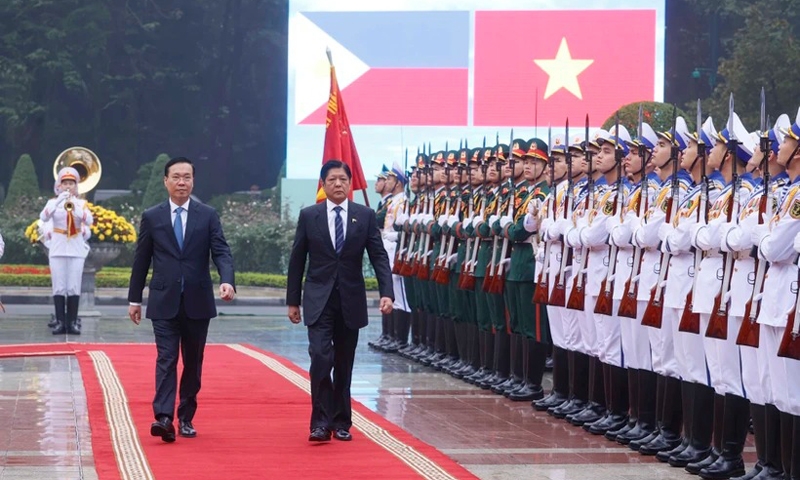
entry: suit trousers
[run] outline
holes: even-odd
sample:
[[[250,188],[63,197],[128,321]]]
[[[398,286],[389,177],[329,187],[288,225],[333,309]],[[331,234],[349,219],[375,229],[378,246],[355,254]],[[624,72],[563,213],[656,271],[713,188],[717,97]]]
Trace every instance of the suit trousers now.
[[[182,295],[177,317],[170,319],[152,319],[157,351],[156,374],[156,390],[153,406],[155,419],[161,416],[174,418],[177,383],[177,367],[179,352],[183,363],[183,369],[180,380],[180,401],[177,412],[178,418],[187,421],[192,421],[197,408],[197,396],[201,387],[202,366],[209,323],[210,319],[191,319],[186,316]]]
[[[311,361],[309,372],[311,386],[312,408],[310,428],[349,429],[352,425],[352,416],[350,390],[355,352],[360,330],[348,328],[342,315],[341,298],[338,286],[334,286],[330,296],[320,316],[314,324],[308,326],[309,350]]]

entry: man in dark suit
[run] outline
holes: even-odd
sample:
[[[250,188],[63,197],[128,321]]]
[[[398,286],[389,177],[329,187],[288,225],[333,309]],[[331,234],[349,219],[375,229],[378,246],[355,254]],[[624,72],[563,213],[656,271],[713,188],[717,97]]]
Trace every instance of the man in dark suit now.
[[[302,299],[304,323],[308,328],[312,406],[310,441],[329,441],[332,431],[336,439],[346,441],[353,439],[349,431],[352,424],[350,390],[352,371],[359,330],[368,324],[366,292],[362,269],[363,254],[366,250],[377,277],[380,293],[380,311],[384,314],[391,313],[394,298],[389,260],[383,245],[375,214],[371,209],[348,201],[351,183],[351,171],[345,163],[332,159],[323,165],[320,176],[327,200],[301,210],[289,263],[286,300],[289,318],[294,324],[301,321],[300,304]],[[304,290],[301,284],[307,261],[308,267]]]
[[[195,171],[191,161],[183,157],[170,159],[165,168],[164,184],[169,194],[168,200],[145,211],[142,216],[129,285],[129,316],[136,325],[140,324],[142,294],[151,261],[153,272],[149,285],[149,297],[146,316],[152,320],[157,350],[156,389],[153,405],[155,421],[151,426],[151,436],[160,436],[164,442],[175,442],[175,429],[173,425],[177,384],[177,366],[179,351],[184,365],[180,383],[180,403],[177,410],[180,436],[189,438],[197,436],[192,421],[197,408],[196,397],[200,389],[203,356],[210,319],[217,315],[212,282],[209,270],[209,257],[214,261],[221,279],[220,297],[229,302],[235,295],[233,258],[224,236],[218,215],[214,209],[199,202],[190,200]]]

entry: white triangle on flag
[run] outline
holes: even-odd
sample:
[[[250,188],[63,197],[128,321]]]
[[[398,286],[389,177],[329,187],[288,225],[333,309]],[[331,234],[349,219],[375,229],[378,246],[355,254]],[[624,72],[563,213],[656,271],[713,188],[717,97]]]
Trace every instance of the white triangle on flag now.
[[[289,69],[294,71],[294,114],[295,124],[299,124],[328,101],[330,90],[330,68],[325,49],[330,47],[340,89],[344,89],[368,71],[370,67],[299,12],[290,24],[289,59]]]

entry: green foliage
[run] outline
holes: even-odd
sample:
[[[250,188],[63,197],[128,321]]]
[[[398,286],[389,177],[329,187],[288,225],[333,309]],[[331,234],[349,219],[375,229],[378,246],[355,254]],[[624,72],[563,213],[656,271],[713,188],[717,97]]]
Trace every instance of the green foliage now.
[[[143,196],[141,205],[142,211],[166,200],[167,196],[167,192],[163,182],[164,176],[163,172],[166,164],[169,160],[169,156],[163,152],[156,159],[152,166],[148,183]]]
[[[617,113],[619,116],[619,123],[626,128],[632,137],[636,137],[638,126],[638,115],[639,105],[643,106],[643,121],[651,126],[656,132],[667,131],[673,127],[673,105],[659,102],[637,102],[623,106],[616,112],[609,117],[603,124],[602,128],[608,130],[612,128],[615,124]],[[676,108],[676,116],[684,116],[691,129],[694,122],[694,117],[688,117],[686,113],[679,108]]]
[[[137,171],[135,179],[131,183],[129,187],[133,195],[143,196],[149,183],[155,163],[155,161],[141,164]]]
[[[33,162],[29,154],[25,154],[20,157],[18,161],[10,182],[5,204],[7,207],[12,208],[20,203],[25,203],[41,196],[41,194]]]

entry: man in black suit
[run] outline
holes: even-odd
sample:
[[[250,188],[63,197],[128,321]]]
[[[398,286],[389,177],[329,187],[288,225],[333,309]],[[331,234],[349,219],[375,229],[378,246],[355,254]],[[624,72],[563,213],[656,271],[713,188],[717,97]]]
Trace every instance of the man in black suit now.
[[[301,321],[300,304],[302,299],[304,324],[308,327],[312,408],[310,441],[329,441],[332,430],[336,439],[346,441],[353,439],[349,431],[352,424],[350,390],[352,371],[359,330],[368,324],[366,291],[362,270],[363,255],[366,250],[377,277],[380,293],[380,311],[384,314],[391,313],[394,298],[389,260],[383,245],[375,214],[370,208],[347,201],[351,183],[351,172],[347,164],[337,160],[330,160],[322,166],[320,177],[327,200],[301,210],[289,263],[286,300],[289,318],[294,324]],[[301,284],[307,261],[308,267],[304,290]]]
[[[199,202],[190,200],[195,170],[191,161],[183,157],[170,159],[165,168],[164,184],[169,194],[168,200],[145,211],[142,216],[131,274],[128,297],[130,318],[136,324],[140,324],[142,294],[151,261],[153,272],[149,285],[149,297],[146,316],[152,320],[157,350],[156,391],[153,406],[156,421],[151,426],[151,436],[160,436],[164,442],[175,442],[175,430],[173,422],[177,384],[177,366],[179,351],[184,365],[180,383],[180,403],[177,410],[180,436],[189,438],[197,436],[192,421],[197,408],[196,397],[200,389],[203,356],[210,319],[217,315],[212,282],[209,270],[209,257],[214,261],[221,279],[219,292],[222,299],[228,301],[235,297],[233,258],[224,236],[218,215],[214,209]]]

